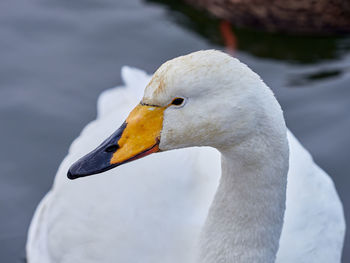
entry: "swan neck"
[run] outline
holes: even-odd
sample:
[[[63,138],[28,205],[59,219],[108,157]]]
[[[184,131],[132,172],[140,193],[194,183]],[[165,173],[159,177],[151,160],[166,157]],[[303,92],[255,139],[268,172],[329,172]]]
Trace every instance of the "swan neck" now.
[[[277,253],[285,209],[287,175],[288,169],[288,145],[286,139],[277,141],[275,145],[260,146],[259,150],[249,145],[260,145],[255,141],[247,142],[228,150],[221,151],[222,157],[222,176],[214,199],[209,211],[200,241],[200,256],[198,262],[207,263],[219,262],[224,263],[232,262],[239,263],[247,262],[264,263],[273,263]]]

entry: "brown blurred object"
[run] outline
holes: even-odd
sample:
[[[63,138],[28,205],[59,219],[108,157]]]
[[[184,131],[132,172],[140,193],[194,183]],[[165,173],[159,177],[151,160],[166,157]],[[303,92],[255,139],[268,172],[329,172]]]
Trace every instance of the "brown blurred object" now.
[[[237,47],[237,39],[232,29],[230,22],[226,21],[221,21],[220,26],[220,31],[224,41],[227,53],[228,53],[233,56]]]
[[[205,9],[217,17],[226,20],[230,21],[233,25],[247,27],[252,27],[269,31],[276,32],[303,34],[323,34],[346,33],[350,33],[350,0],[257,0],[184,0],[187,2],[201,9]]]

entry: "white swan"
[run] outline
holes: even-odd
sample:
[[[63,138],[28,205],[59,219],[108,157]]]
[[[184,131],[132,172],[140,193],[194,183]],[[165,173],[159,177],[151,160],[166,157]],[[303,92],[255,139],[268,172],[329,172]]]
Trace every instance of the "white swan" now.
[[[270,91],[257,75],[237,60],[217,51],[201,51],[165,63],[156,73],[147,88],[142,102],[162,106],[167,105],[176,97],[186,98],[184,107],[172,105],[165,110],[159,147],[163,150],[198,145],[209,145],[219,148],[223,156],[223,173],[217,193],[205,224],[208,209],[218,184],[220,172],[220,156],[217,151],[206,147],[168,151],[145,158],[99,175],[80,180],[68,181],[65,176],[69,166],[76,159],[95,147],[125,119],[131,104],[135,104],[149,78],[142,72],[124,68],[122,74],[127,87],[105,92],[99,99],[97,120],[87,126],[72,146],[68,155],[60,166],[53,188],[42,201],[37,209],[30,228],[27,245],[28,263],[109,262],[232,262],[272,262],[287,263],[303,262],[313,263],[340,262],[345,226],[342,207],[332,181],[313,161],[309,154],[288,131],[290,152],[286,208],[283,224],[288,151],[284,121],[278,104]],[[77,176],[84,168],[86,173],[96,172],[97,166],[91,167],[82,160],[81,167],[76,166],[70,171]],[[197,241],[200,245],[199,260],[195,256]],[[204,225],[204,230],[199,242],[200,232]],[[128,156],[128,150],[121,155]]]

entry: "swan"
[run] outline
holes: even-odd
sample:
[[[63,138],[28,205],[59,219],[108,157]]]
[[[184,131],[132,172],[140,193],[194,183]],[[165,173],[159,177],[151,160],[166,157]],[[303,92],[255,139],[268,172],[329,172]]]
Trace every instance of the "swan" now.
[[[271,91],[257,75],[238,60],[218,51],[210,50],[196,52],[167,62],[158,69],[151,79],[143,72],[123,67],[122,75],[127,87],[107,91],[99,99],[97,120],[88,125],[71,147],[68,155],[59,168],[53,187],[40,203],[33,218],[29,231],[26,250],[29,263],[108,262],[280,262],[340,262],[345,229],[342,206],[332,181],[327,174],[314,163],[310,155],[286,128],[280,107]],[[69,167],[68,176],[72,179],[105,171],[105,175],[88,177],[84,180],[69,181],[64,177]],[[147,83],[141,103],[127,116],[131,105],[136,103]],[[114,131],[118,130],[99,146],[97,144]],[[77,159],[92,150],[89,154],[72,164]],[[125,163],[113,171],[109,169]],[[159,150],[163,153],[149,155]],[[117,130],[117,123],[124,124]]]
[[[227,20],[240,27],[249,27],[256,30],[257,29],[273,32],[278,32],[303,35],[308,34],[313,35],[345,34],[350,32],[350,12],[349,5],[345,1],[333,2],[323,0],[315,2],[311,0],[305,0],[296,4],[294,0],[286,0],[282,2],[276,0],[268,1],[264,0],[260,1],[250,0],[233,0],[229,1],[223,0],[185,0],[185,2],[200,10],[206,10],[214,16],[221,19]]]

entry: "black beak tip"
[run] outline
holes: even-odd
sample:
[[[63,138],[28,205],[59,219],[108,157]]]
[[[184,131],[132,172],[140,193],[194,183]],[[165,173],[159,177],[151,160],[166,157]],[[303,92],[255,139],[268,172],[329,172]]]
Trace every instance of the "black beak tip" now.
[[[72,180],[83,177],[89,176],[95,174],[101,173],[110,169],[118,165],[111,165],[110,162],[113,153],[107,153],[103,150],[97,149],[72,164],[67,173],[67,177]]]
[[[71,165],[67,173],[67,177],[71,180],[72,180],[89,175],[90,174],[89,171],[91,169],[89,160],[87,160],[86,162],[85,157],[83,157]]]
[[[67,173],[67,175],[68,179],[73,180],[78,178],[83,177],[94,174],[98,172],[98,170],[95,170],[93,166],[88,158],[86,161],[86,157],[84,157],[72,164]]]
[[[71,172],[71,169],[69,169],[67,173],[67,177],[71,180],[77,179],[78,177]]]
[[[126,127],[125,121],[122,126],[99,146],[94,150],[81,158],[79,160],[72,164],[67,173],[67,177],[71,180],[103,172],[113,168],[121,164],[111,164],[110,161],[113,155],[119,148],[118,142],[123,132]]]

